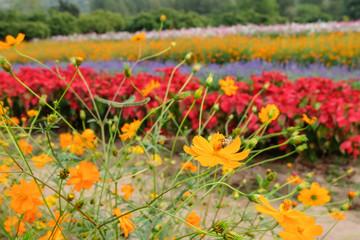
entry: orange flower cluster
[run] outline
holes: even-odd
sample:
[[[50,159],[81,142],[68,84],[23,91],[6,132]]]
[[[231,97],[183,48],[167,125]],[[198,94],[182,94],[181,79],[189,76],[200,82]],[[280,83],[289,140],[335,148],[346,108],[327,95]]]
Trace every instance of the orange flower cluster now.
[[[259,205],[255,206],[256,210],[266,215],[272,216],[285,230],[280,232],[279,234],[282,239],[287,240],[301,239],[305,240],[315,240],[314,236],[318,236],[322,234],[323,230],[320,225],[315,225],[315,218],[311,217],[307,217],[305,213],[295,210],[291,209],[292,201],[287,199],[279,206],[279,211],[272,207],[266,198],[260,195],[259,201],[265,206]]]
[[[351,32],[347,33],[331,33],[314,35],[292,36],[279,36],[277,37],[263,36],[258,37],[254,36],[227,35],[226,37],[196,37],[192,38],[176,39],[176,46],[170,51],[154,60],[173,60],[177,61],[183,59],[186,52],[192,51],[193,55],[190,61],[195,62],[207,62],[216,63],[233,62],[242,60],[261,59],[266,61],[279,62],[295,61],[308,62],[321,62],[327,65],[332,65],[343,64],[349,66],[357,64],[360,56],[360,33]],[[18,46],[18,49],[23,50],[29,55],[41,61],[46,61],[57,59],[66,61],[73,56],[79,56],[91,60],[109,60],[113,59],[136,60],[138,56],[139,41],[143,41],[148,47],[143,50],[143,55],[146,56],[155,54],[169,47],[174,39],[145,40],[145,35],[138,34],[134,36],[132,40],[117,41],[99,41],[65,42],[44,41],[36,42],[26,42]],[[7,50],[2,53],[10,62],[22,62],[28,61],[11,50]]]
[[[83,154],[85,150],[85,148],[91,149],[95,149],[95,145],[94,144],[96,136],[93,130],[89,129],[86,129],[81,135],[78,133],[73,136],[71,133],[64,133],[60,134],[60,144],[63,149],[69,149],[69,151],[79,155]]]
[[[189,154],[195,156],[195,160],[199,161],[202,166],[207,167],[212,167],[220,164],[228,168],[236,168],[244,164],[244,163],[237,162],[243,160],[249,156],[250,149],[239,152],[241,144],[240,138],[238,137],[233,141],[226,146],[224,145],[225,139],[224,135],[218,133],[214,133],[208,142],[205,138],[199,136],[195,136],[192,141],[193,145],[190,147],[184,145],[184,151]]]

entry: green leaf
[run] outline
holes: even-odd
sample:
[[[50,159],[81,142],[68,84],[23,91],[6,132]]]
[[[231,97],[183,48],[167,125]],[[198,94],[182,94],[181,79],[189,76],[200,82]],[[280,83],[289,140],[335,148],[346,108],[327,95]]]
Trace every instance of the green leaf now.
[[[258,182],[259,186],[261,186],[263,182],[263,180],[260,174],[256,174],[256,178]]]
[[[123,102],[118,102],[107,100],[96,95],[95,98],[95,100],[101,103],[103,103],[116,108],[120,108],[134,106],[138,106],[144,104],[145,104],[150,101],[150,98],[147,98],[143,100],[136,102],[135,103],[136,98],[134,95],[132,96],[128,99]]]

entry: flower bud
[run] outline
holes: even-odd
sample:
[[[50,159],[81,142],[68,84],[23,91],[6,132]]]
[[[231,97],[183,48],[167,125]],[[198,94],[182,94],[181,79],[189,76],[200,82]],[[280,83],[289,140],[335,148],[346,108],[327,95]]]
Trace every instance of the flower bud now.
[[[219,105],[217,102],[215,105],[214,103],[213,109],[214,107],[214,111],[218,111],[220,106]]]
[[[194,97],[195,95],[195,99],[199,99],[202,95],[203,91],[203,88],[201,87],[195,92]]]
[[[258,138],[259,140],[258,136],[255,137],[249,140],[248,144],[249,148],[255,148],[255,147],[258,143]]]
[[[221,234],[227,230],[229,226],[229,223],[225,221],[220,221],[216,222],[213,226],[213,228],[216,233],[220,233]]]
[[[302,143],[307,141],[308,140],[306,136],[304,135],[296,135],[291,137],[289,142],[293,145],[298,145]]]
[[[276,173],[274,172],[270,172],[269,174],[268,172],[267,179],[269,181],[274,181],[276,178]]]
[[[69,200],[67,201],[71,201],[74,200],[76,196],[75,193],[71,192],[70,194],[69,192],[67,199]]]
[[[287,130],[289,133],[293,133],[298,129],[295,127],[288,127]]]
[[[246,239],[242,237],[235,232],[233,231],[228,231],[230,232],[226,232],[224,236],[224,239],[227,240],[241,240]]]
[[[210,87],[212,85],[213,79],[213,74],[212,73],[210,74],[209,75],[206,80],[206,83],[205,83],[207,87]]]
[[[40,102],[39,100],[39,104],[42,108],[43,107],[47,104],[45,104],[47,101],[47,95],[43,94],[41,97]]]
[[[238,192],[234,192],[233,197],[234,197],[234,201],[235,200],[239,199],[239,195],[240,196]]]
[[[113,148],[112,150],[112,154],[113,156],[117,156],[118,154],[118,150],[117,152],[116,148]]]
[[[262,195],[256,194],[250,193],[252,194],[248,195],[248,198],[250,202],[258,203],[262,203],[260,201],[260,196]]]
[[[232,120],[234,117],[233,113],[232,115],[231,113],[228,118],[230,120]]]
[[[273,118],[275,116],[276,112],[276,108],[274,107],[272,108],[271,109],[268,113],[268,115],[269,119]]]
[[[83,63],[84,59],[81,57],[75,57],[75,63],[77,67],[78,65],[78,67]]]
[[[307,149],[307,147],[308,149],[307,144],[303,144],[301,145],[297,147],[296,146],[296,151],[299,152],[301,152]]]
[[[85,202],[86,201],[80,200],[78,202],[77,201],[75,205],[76,207],[76,208],[80,209],[84,206]]]
[[[299,204],[295,201],[292,201],[292,208],[296,208],[298,205]]]
[[[170,45],[171,49],[172,48],[176,46],[176,42],[171,42]]]
[[[58,118],[56,114],[50,114],[49,116],[48,114],[47,121],[49,123],[53,123],[53,124],[57,122]]]
[[[356,196],[356,192],[350,191],[348,193],[348,197],[350,201],[354,199]]]
[[[127,65],[125,65],[124,68],[124,73],[126,78],[130,78],[131,76],[131,70],[129,66]]]
[[[269,83],[271,82],[267,82],[264,86],[263,88],[265,89],[265,90],[269,88],[271,84]]]
[[[240,136],[241,132],[241,129],[239,128],[235,128],[237,129],[234,129],[232,133],[237,136]]]
[[[342,205],[341,208],[342,211],[346,211],[349,210],[350,204],[348,203],[346,203]]]
[[[192,69],[192,72],[195,73],[196,73],[200,70],[201,66],[200,64],[195,64]]]
[[[11,72],[12,70],[12,66],[7,60],[7,59],[1,56],[0,57],[0,65],[2,69],[6,72]]]
[[[273,187],[275,190],[279,188],[280,187],[280,183],[275,183]]]
[[[86,120],[86,112],[84,110],[80,110],[80,119],[82,120]]]
[[[257,113],[257,106],[252,106],[252,111],[253,113]]]
[[[191,56],[192,56],[192,52],[188,52],[185,56],[185,58],[183,58],[187,61],[190,60]]]
[[[162,14],[160,18],[161,22],[164,22],[166,19],[166,15]]]
[[[62,169],[60,172],[59,177],[60,175],[60,179],[64,179],[63,180],[67,178],[69,175],[69,170],[67,169]]]
[[[310,184],[307,182],[303,183],[302,183],[298,185],[297,190],[297,191],[301,191],[308,188],[309,186],[310,188]]]
[[[305,175],[307,176],[304,176],[308,179],[313,177],[315,173],[313,172],[311,172]]]
[[[350,174],[354,172],[354,169],[352,168],[348,170],[347,173],[348,174]]]

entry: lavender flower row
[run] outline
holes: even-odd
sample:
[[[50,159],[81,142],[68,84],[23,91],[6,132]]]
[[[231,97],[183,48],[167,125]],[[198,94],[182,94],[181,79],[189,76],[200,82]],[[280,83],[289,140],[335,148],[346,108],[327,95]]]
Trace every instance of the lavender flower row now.
[[[210,64],[202,66],[199,72],[197,72],[195,76],[205,80],[210,73],[214,73],[214,77],[217,79],[223,78],[226,76],[233,76],[240,80],[249,80],[252,74],[259,75],[264,71],[280,71],[291,79],[296,79],[300,77],[306,77],[319,76],[336,80],[355,79],[360,79],[360,70],[354,69],[349,69],[343,66],[326,67],[321,64],[311,64],[306,66],[300,65],[295,62],[290,62],[286,64],[270,63],[255,59],[247,62],[241,62],[229,63],[221,65],[215,64]],[[134,63],[117,60],[112,60],[110,61],[98,61],[94,62],[90,61],[85,61],[82,65],[82,67],[87,67],[112,74],[118,72],[122,72],[124,68],[124,64],[130,64],[131,67]],[[140,62],[134,67],[132,72],[135,74],[142,72],[152,74],[161,74],[157,69],[176,66],[176,63],[172,62],[149,61],[147,62]],[[14,64],[15,71],[16,70],[23,66],[30,67],[38,67],[40,66],[32,62],[27,64]],[[179,70],[185,73],[190,73],[192,70],[192,66],[181,66]],[[64,67],[69,63],[62,62],[59,66]],[[54,63],[49,62],[45,64],[49,66],[54,66]]]
[[[291,23],[271,25],[267,26],[250,24],[244,25],[236,25],[228,27],[227,26],[200,28],[194,28],[174,30],[164,30],[160,32],[155,30],[144,33],[148,39],[185,38],[190,38],[199,36],[206,37],[233,35],[237,34],[251,36],[274,34],[284,35],[286,36],[296,34],[329,33],[327,32],[345,32],[349,31],[358,32],[360,31],[360,20],[356,21],[342,22],[332,21],[334,22],[322,22],[301,24],[299,23]],[[109,32],[104,34],[91,33],[85,34],[78,34],[67,36],[54,36],[48,39],[54,41],[71,41],[73,42],[95,40],[93,41],[122,40],[129,40],[135,33],[123,32]],[[42,40],[36,39],[33,41],[40,41]]]

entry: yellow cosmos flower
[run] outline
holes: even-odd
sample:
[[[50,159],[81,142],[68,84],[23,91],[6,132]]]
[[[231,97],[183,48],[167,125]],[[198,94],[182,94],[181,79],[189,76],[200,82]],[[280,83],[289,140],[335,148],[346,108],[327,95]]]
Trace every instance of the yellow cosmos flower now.
[[[302,202],[305,206],[314,206],[323,205],[330,201],[331,198],[327,189],[323,187],[320,187],[320,185],[316,183],[312,183],[310,189],[305,189],[301,191],[300,190],[300,195],[298,196],[298,200]]]
[[[261,122],[264,123],[268,121],[269,121],[269,123],[275,120],[276,120],[280,113],[280,112],[277,106],[273,104],[268,104],[265,108],[263,107],[258,115]]]
[[[140,42],[146,39],[145,33],[140,33],[142,34],[137,34],[132,37],[131,40],[131,41],[136,42]]]
[[[32,117],[34,117],[38,115],[39,111],[31,109],[32,110],[27,111],[27,115],[31,118]]]
[[[151,159],[152,157],[151,161],[149,161],[150,164],[155,166],[159,166],[162,165],[162,158],[157,154],[153,155],[152,155]]]
[[[225,138],[223,134],[215,133],[211,138],[209,142],[204,138],[200,136],[195,136],[192,141],[193,145],[189,147],[185,145],[184,147],[184,151],[189,154],[195,156],[195,160],[199,161],[202,166],[207,167],[212,167],[220,164],[228,168],[236,168],[244,164],[244,163],[237,162],[243,160],[249,156],[250,149],[248,149],[238,153],[241,145],[241,141],[239,137],[226,146],[223,145]]]
[[[144,149],[140,146],[132,146],[131,151],[131,152],[135,152],[137,154],[143,154],[144,153]]]
[[[121,131],[124,133],[118,136],[124,141],[133,137],[140,126],[141,125],[141,121],[139,120],[134,120],[131,124],[125,123],[121,129]]]
[[[315,218],[311,217],[304,219],[300,224],[296,225],[289,225],[286,227],[284,227],[286,231],[282,231],[279,233],[280,237],[284,240],[316,240],[313,236],[318,236],[322,234],[323,230],[322,226],[318,225],[315,225]]]
[[[226,96],[231,96],[235,95],[238,88],[238,86],[235,86],[235,80],[227,76],[225,80],[221,79],[219,81],[219,85],[221,86],[221,90],[223,90]]]
[[[0,41],[0,49],[8,49],[12,47],[14,45],[18,45],[24,40],[25,36],[25,34],[21,33],[19,33],[15,39],[12,35],[7,35],[5,39],[7,41],[4,41],[6,42]]]

